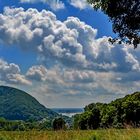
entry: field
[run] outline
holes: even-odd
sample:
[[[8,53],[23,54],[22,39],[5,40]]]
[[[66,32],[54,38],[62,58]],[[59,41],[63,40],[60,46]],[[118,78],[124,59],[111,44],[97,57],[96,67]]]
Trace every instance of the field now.
[[[125,130],[113,129],[107,129],[109,130],[104,130],[86,131],[37,131],[19,132],[0,132],[0,140],[140,140],[140,129],[129,129]]]

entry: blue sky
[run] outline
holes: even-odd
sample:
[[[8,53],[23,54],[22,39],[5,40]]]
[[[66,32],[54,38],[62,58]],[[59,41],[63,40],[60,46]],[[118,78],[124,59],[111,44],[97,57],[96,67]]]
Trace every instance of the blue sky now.
[[[108,42],[108,38],[117,36],[112,31],[112,25],[107,16],[100,11],[96,11],[84,0],[7,0],[0,0],[0,84],[12,86],[23,89],[28,92],[36,98],[42,103],[48,107],[82,107],[92,102],[107,102],[139,90],[140,72],[140,49],[134,50],[132,46],[121,44],[123,45],[113,44],[113,45]]]

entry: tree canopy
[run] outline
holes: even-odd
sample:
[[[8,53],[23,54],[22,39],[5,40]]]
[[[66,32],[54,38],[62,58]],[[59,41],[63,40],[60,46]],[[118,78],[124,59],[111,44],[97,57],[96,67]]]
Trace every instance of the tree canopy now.
[[[118,38],[116,39],[110,39],[110,40],[112,43],[118,41],[116,40],[120,40],[119,43],[123,42],[131,44],[133,44],[135,49],[136,47],[137,49],[138,44],[140,44],[140,1],[138,0],[101,0],[87,0],[89,3],[93,5],[93,6],[96,10],[101,9],[105,14],[109,16],[110,20],[112,21],[113,27],[113,32],[117,34],[118,36]]]
[[[60,130],[65,128],[65,124],[66,122],[62,119],[64,118],[56,118],[53,122],[53,129],[56,130]]]
[[[93,103],[86,106],[84,110],[85,110],[82,114],[78,114],[74,116],[74,128],[76,128],[84,130],[89,129],[108,128],[127,128],[127,126],[136,127],[140,127],[140,92],[136,92],[136,93],[129,95],[123,98],[117,99],[108,104],[100,103]]]

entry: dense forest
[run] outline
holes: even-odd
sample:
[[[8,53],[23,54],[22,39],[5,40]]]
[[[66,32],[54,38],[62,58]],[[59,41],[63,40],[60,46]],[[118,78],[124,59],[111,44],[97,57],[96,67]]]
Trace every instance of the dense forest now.
[[[102,103],[94,103],[90,104],[84,108],[84,113],[75,115],[74,118],[74,128],[82,129],[83,130],[88,129],[107,128],[120,128],[135,127],[139,127],[140,125],[140,92],[137,92],[131,95],[127,95],[126,97],[119,99],[117,99],[108,104]]]
[[[25,122],[26,121],[20,121],[22,120],[18,121],[20,120],[15,121],[7,120],[3,118],[0,118],[0,131],[21,131],[36,130],[48,130],[52,128],[52,121],[50,120],[46,120],[38,122],[37,121],[29,120]]]

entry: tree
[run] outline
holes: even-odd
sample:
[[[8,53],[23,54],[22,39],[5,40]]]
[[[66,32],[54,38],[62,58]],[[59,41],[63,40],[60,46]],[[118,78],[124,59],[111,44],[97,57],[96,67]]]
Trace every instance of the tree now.
[[[89,129],[89,118],[92,118],[90,117],[92,114],[92,112],[88,111],[86,112],[84,112],[80,117],[80,119],[78,123],[79,127],[81,130],[85,130]]]
[[[81,119],[81,114],[77,114],[73,116],[74,121],[73,122],[73,128],[76,129],[81,129],[79,127],[80,117]]]
[[[118,38],[116,39],[109,39],[112,43],[117,42],[115,41],[120,40],[119,43],[123,42],[131,44],[133,44],[135,49],[136,47],[137,49],[138,44],[140,44],[140,1],[138,0],[87,0],[89,3],[93,5],[93,6],[96,10],[100,9],[106,14],[107,14],[112,22],[113,26],[113,30],[118,36]]]
[[[100,114],[100,110],[96,108],[94,108],[91,112],[91,113],[88,119],[88,125],[89,129],[96,129],[100,127],[101,120],[100,117],[101,119]]]
[[[56,130],[61,130],[65,128],[65,120],[64,122],[63,118],[56,118],[53,122],[53,129]]]
[[[52,121],[47,119],[48,120],[43,121],[39,123],[39,129],[42,130],[47,130],[52,128]]]
[[[117,114],[116,115],[117,110],[118,109],[114,107],[116,106],[109,105],[105,107],[102,112],[102,117],[101,115],[102,119],[101,122],[101,126],[106,128],[113,127],[113,125],[115,118]]]

